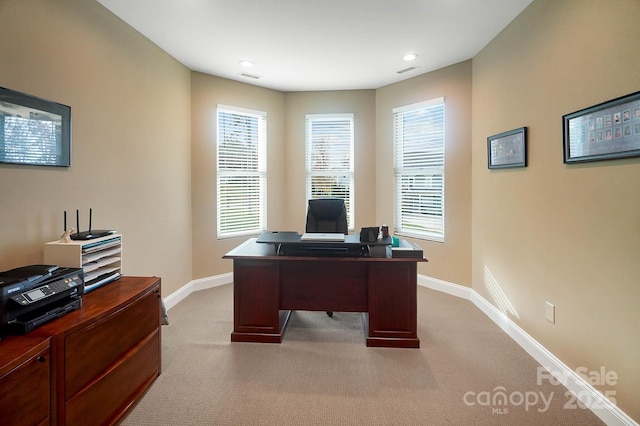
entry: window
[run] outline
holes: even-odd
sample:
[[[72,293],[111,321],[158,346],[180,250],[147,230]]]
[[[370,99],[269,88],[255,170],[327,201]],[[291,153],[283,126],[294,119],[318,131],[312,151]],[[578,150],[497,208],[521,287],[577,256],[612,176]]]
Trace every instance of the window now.
[[[233,107],[218,105],[217,112],[217,232],[218,238],[224,238],[258,233],[266,229],[266,113]]]
[[[345,200],[349,230],[353,228],[354,184],[354,123],[353,114],[307,114],[306,119],[306,191],[307,199],[320,198],[340,198]]]
[[[444,152],[445,130],[444,97],[393,109],[395,154],[394,163],[395,191],[395,231],[400,234],[414,237],[443,242],[445,237],[444,216]]]

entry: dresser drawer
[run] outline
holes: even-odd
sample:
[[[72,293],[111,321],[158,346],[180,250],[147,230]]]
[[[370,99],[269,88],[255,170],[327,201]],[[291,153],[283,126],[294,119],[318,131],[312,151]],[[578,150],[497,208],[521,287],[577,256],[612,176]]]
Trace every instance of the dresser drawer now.
[[[159,294],[153,290],[138,300],[98,322],[67,336],[64,343],[65,389],[65,400],[69,400],[85,386],[89,384],[106,369],[152,333],[158,331],[160,324],[160,313]]]
[[[128,354],[103,375],[98,378],[90,387],[85,388],[66,403],[66,425],[97,425],[110,424],[116,421],[159,374],[160,364],[159,350],[160,340],[159,329],[156,332]]]
[[[45,424],[50,423],[50,350],[47,344],[47,347],[18,366],[0,377],[0,420],[2,424],[15,426]]]

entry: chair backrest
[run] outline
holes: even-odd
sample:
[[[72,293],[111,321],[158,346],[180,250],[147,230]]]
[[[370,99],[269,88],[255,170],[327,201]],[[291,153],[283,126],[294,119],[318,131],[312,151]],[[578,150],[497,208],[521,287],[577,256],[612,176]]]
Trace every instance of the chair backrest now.
[[[324,198],[320,199],[312,199],[308,201],[308,207],[306,225],[306,232],[342,233],[348,234],[347,216],[345,204],[343,199],[331,198]]]

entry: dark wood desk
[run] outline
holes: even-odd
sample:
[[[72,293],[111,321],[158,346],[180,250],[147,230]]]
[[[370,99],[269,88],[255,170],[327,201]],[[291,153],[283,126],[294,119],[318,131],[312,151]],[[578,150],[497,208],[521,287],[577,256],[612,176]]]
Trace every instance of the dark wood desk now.
[[[386,347],[419,348],[420,342],[417,333],[417,262],[425,262],[425,258],[277,256],[273,245],[257,243],[254,237],[225,255],[224,259],[233,259],[234,277],[234,329],[231,335],[231,342],[242,342],[281,343],[292,310],[362,312],[367,346]]]

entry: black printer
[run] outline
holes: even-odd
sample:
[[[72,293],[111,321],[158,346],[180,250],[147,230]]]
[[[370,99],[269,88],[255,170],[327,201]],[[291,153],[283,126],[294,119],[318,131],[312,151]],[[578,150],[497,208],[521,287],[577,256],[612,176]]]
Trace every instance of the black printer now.
[[[84,272],[82,268],[63,268],[51,265],[31,265],[14,269],[0,273],[0,289],[1,293],[0,310],[0,335],[7,334],[24,334],[49,321],[62,316],[82,306],[82,296],[84,292]]]

